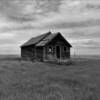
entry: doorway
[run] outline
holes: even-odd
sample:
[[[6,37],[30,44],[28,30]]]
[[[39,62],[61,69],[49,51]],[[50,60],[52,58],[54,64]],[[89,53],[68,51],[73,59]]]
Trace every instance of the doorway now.
[[[60,58],[60,46],[56,46],[56,56],[59,60]]]

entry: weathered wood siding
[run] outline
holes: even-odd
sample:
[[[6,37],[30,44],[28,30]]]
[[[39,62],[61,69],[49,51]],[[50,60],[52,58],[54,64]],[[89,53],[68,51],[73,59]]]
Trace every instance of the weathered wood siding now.
[[[21,55],[22,59],[27,60],[34,60],[35,58],[35,51],[34,46],[29,46],[25,47],[22,47],[21,50]]]
[[[54,45],[49,45],[45,47],[45,60],[56,60],[55,50],[55,46]],[[52,47],[52,52],[49,52],[48,50],[50,46]]]
[[[36,55],[36,59],[40,61],[43,61],[43,47],[36,47],[35,50],[36,50],[35,55]]]
[[[66,44],[64,40],[58,36],[57,38],[56,36],[56,38],[52,40],[53,41],[49,43],[45,48],[45,55],[46,53],[45,59],[50,60],[57,60],[58,59],[56,53],[56,46],[59,46],[60,48],[60,59],[64,59],[63,60],[71,58],[70,57],[70,47]],[[52,47],[52,52],[49,52],[48,49],[50,47]],[[64,52],[64,48],[65,46],[67,50],[65,51]]]

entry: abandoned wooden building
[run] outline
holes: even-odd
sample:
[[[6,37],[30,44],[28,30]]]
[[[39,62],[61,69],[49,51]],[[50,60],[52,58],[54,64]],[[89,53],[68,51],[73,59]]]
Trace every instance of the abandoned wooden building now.
[[[70,48],[72,47],[70,43],[64,38],[60,32],[56,33],[53,33],[50,32],[43,34],[39,36],[35,37],[32,38],[21,46],[21,55],[22,59],[27,60],[33,60],[46,61],[50,60],[50,61],[59,59],[64,60],[69,59],[70,57]]]

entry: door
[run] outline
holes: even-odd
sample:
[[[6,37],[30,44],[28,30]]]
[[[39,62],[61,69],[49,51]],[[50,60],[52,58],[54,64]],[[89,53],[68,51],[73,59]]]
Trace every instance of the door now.
[[[59,60],[60,58],[60,46],[56,46],[56,56]]]

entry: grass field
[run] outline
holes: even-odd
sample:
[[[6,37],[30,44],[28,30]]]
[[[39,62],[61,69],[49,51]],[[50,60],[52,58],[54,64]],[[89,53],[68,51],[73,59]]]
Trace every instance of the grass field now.
[[[1,56],[0,59],[0,100],[95,100],[98,98],[100,98],[100,59],[96,57],[83,57],[85,58],[80,57],[72,59],[73,64],[66,66],[68,65],[59,65],[47,63],[37,62],[29,62],[21,61],[20,58],[18,58],[14,56],[12,57],[8,56]]]

